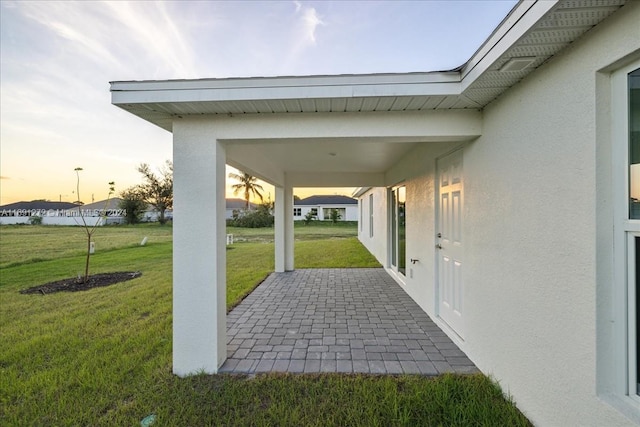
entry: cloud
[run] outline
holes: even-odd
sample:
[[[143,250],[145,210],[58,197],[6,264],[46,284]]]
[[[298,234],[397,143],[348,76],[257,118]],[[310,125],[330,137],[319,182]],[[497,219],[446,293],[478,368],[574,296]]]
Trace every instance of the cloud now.
[[[195,56],[192,47],[192,43],[180,29],[167,10],[164,2],[143,2],[139,3],[121,2],[108,2],[104,4],[109,8],[120,25],[125,27],[126,40],[121,40],[124,46],[151,59],[156,67],[168,68],[170,76],[161,76],[165,78],[185,78],[194,77],[196,73],[193,65]]]
[[[50,37],[46,39],[44,34],[40,33],[42,40],[54,47],[64,47],[60,54],[78,57],[87,57],[103,66],[122,67],[121,63],[113,54],[108,44],[104,42],[104,37],[100,37],[101,33],[109,30],[110,26],[105,24],[105,17],[98,8],[64,2],[60,3],[53,2],[44,4],[21,3],[20,8],[25,16],[35,21],[45,29],[50,31],[57,37]],[[66,44],[57,38],[68,40]]]
[[[301,32],[303,36],[302,40],[314,45],[316,44],[316,29],[321,25],[325,25],[323,21],[320,18],[315,8],[305,8],[302,13],[301,22]]]
[[[314,47],[318,44],[317,31],[318,27],[326,25],[314,7],[308,7],[296,0],[294,3],[296,7],[294,21],[290,38],[292,43],[288,54],[283,64],[284,69],[294,68],[300,57],[308,48]]]
[[[58,55],[68,57],[68,63],[89,66],[88,60],[100,68],[102,72],[116,73],[126,78],[132,73],[139,79],[143,71],[146,78],[186,78],[195,76],[195,56],[188,34],[189,28],[184,25],[182,29],[173,17],[181,14],[168,11],[167,7],[178,7],[166,2],[110,2],[74,2],[20,3],[18,7],[23,15],[35,21],[52,36],[45,40]],[[83,63],[77,64],[79,58]]]
[[[49,26],[53,30],[60,36],[74,42],[76,42],[83,47],[83,53],[90,57],[94,58],[98,62],[102,62],[106,61],[110,62],[115,66],[119,68],[123,65],[119,62],[108,49],[95,39],[85,35],[65,24],[60,22],[44,22],[44,24]]]

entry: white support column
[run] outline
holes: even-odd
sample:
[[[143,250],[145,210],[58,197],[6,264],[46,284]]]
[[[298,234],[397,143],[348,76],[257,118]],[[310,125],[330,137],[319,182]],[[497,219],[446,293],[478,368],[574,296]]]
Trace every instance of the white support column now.
[[[199,372],[216,373],[226,359],[226,263],[225,230],[225,147],[209,134],[195,124],[184,121],[176,121],[173,128],[174,140],[174,209],[173,232],[173,373],[183,376]]]
[[[274,211],[275,219],[274,223],[275,233],[275,272],[293,271],[294,267],[294,234],[293,211],[293,188],[285,183],[284,187],[275,186],[275,204]]]
[[[285,213],[284,220],[285,236],[284,249],[285,271],[294,271],[294,227],[293,204],[293,188],[285,182],[284,192],[285,206],[284,205]]]
[[[285,272],[285,243],[286,239],[285,220],[286,215],[285,211],[286,207],[285,196],[285,191],[284,187],[276,186],[275,191],[274,218],[275,267],[275,272]]]

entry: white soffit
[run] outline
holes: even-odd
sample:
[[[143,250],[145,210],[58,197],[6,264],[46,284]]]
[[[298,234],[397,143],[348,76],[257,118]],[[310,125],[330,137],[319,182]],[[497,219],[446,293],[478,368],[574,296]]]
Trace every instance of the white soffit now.
[[[441,109],[481,109],[546,61],[625,4],[627,0],[521,0],[466,64],[453,71],[395,74],[242,78],[154,81],[111,82],[112,104],[170,131],[174,118],[189,115],[230,114],[344,112],[417,111]],[[509,63],[522,65],[510,68]]]
[[[490,102],[588,31],[623,6],[628,0],[561,0],[557,2],[545,1],[521,1],[472,58],[461,68],[463,92],[470,100],[484,106]],[[518,68],[509,64],[517,64],[529,66]]]

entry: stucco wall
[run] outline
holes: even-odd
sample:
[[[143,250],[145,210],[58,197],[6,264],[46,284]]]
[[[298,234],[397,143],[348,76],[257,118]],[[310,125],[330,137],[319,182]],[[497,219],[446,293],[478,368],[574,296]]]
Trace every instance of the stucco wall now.
[[[388,262],[387,257],[387,214],[386,210],[387,202],[387,193],[386,188],[372,188],[359,197],[359,204],[364,205],[364,212],[362,225],[359,229],[359,239],[363,244],[376,258],[383,266],[387,266]],[[373,197],[373,236],[371,236],[371,232],[370,197],[371,194]]]
[[[466,210],[465,225],[467,263],[466,276],[466,347],[469,354],[482,370],[495,376],[516,399],[519,405],[539,425],[623,425],[630,422],[596,397],[596,112],[596,79],[598,71],[640,47],[640,8],[634,4],[626,7],[526,79],[484,110],[484,135],[466,148],[464,158]]]
[[[436,232],[435,215],[436,194],[435,196],[436,159],[451,152],[457,148],[462,147],[462,143],[423,143],[410,152],[395,166],[387,173],[385,178],[390,186],[402,184],[406,186],[406,204],[405,208],[406,222],[406,258],[419,260],[415,264],[407,263],[406,277],[402,278],[405,290],[431,317],[435,318],[435,248],[435,236]]]
[[[640,3],[628,5],[552,60],[535,71],[484,110],[483,134],[479,139],[464,145],[464,245],[465,251],[464,340],[457,342],[482,371],[494,377],[536,425],[575,425],[612,426],[633,424],[631,420],[601,400],[596,392],[596,278],[596,204],[607,202],[607,195],[596,195],[596,166],[607,169],[606,159],[596,159],[596,116],[598,71],[640,48]],[[408,265],[404,288],[436,321],[435,258],[435,160],[455,148],[452,144],[425,143],[418,146],[385,175],[386,183],[390,186],[403,182],[407,189],[407,258],[417,258],[420,262]],[[360,240],[386,265],[386,193],[377,188],[373,194],[385,194],[382,203],[385,230],[377,230],[372,242],[366,222],[360,233]],[[365,203],[365,222],[368,204],[368,193],[359,198]]]

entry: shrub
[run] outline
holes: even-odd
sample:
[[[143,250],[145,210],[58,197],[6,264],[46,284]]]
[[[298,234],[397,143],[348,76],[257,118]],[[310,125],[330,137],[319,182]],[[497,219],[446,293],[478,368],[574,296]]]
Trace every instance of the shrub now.
[[[333,224],[335,224],[341,219],[341,215],[338,211],[337,209],[332,209],[330,213],[330,218]]]
[[[272,214],[270,204],[268,203],[264,203],[255,210],[237,212],[234,211],[234,218],[228,221],[228,224],[236,227],[253,228],[272,227],[274,224],[274,218]]]
[[[309,225],[316,217],[312,212],[313,211],[310,211],[305,215],[304,220],[305,225]]]
[[[40,216],[31,216],[29,219],[29,224],[34,225],[41,225],[43,221],[43,218]]]

